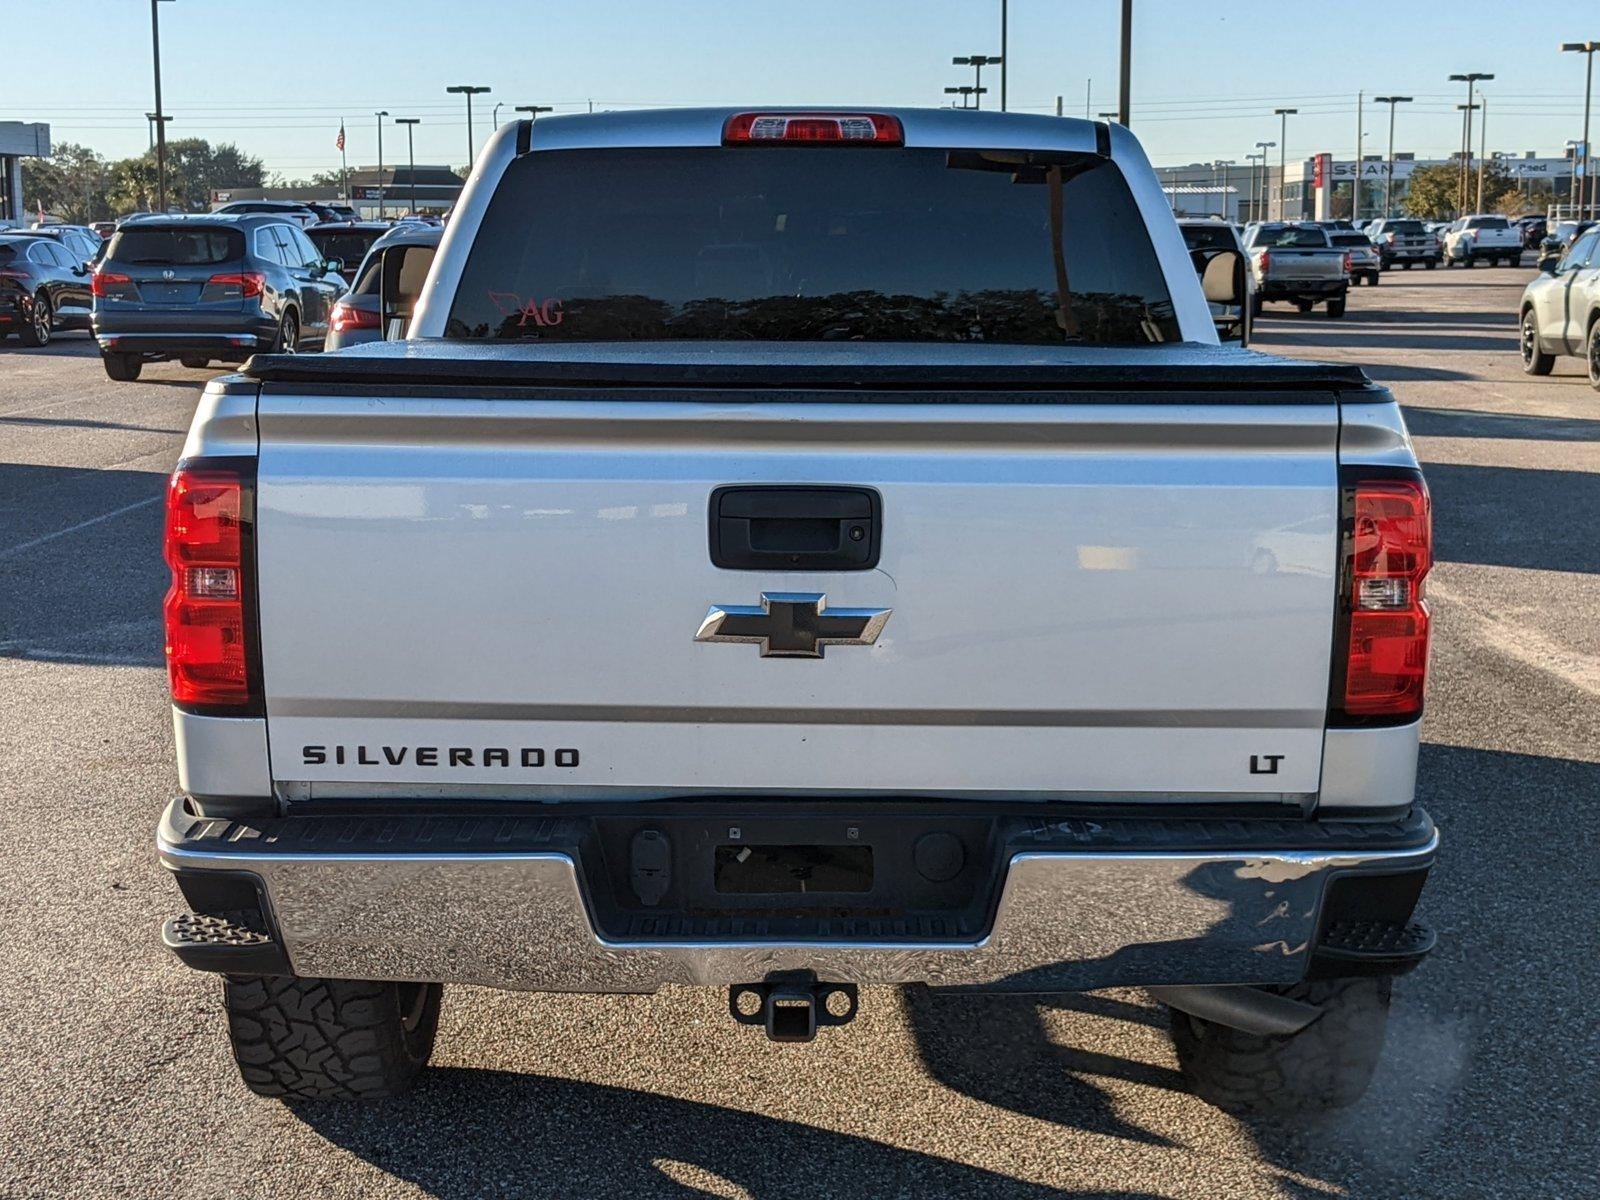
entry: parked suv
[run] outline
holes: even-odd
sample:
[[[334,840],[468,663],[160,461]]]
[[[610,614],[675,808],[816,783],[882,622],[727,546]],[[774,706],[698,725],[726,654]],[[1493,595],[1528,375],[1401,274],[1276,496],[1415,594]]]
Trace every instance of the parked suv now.
[[[15,232],[29,236],[47,238],[68,249],[75,261],[82,263],[90,262],[100,247],[102,239],[89,227],[72,225],[37,225],[29,229]]]
[[[386,337],[380,325],[382,302],[379,290],[386,275],[389,279],[390,320],[400,322],[399,330],[391,332],[390,337],[402,337],[443,235],[443,228],[409,223],[397,226],[374,243],[355,273],[355,281],[350,291],[334,306],[324,350],[331,351],[358,344],[382,340]]]
[[[0,232],[0,339],[15,331],[24,345],[36,347],[48,344],[56,329],[88,329],[90,313],[90,283],[88,270],[65,246],[52,239],[32,236],[22,231]]]
[[[327,333],[330,310],[344,288],[338,260],[327,261],[296,224],[279,216],[208,215],[143,220],[123,227],[112,237],[105,259],[93,277],[93,327],[109,377],[119,380],[137,379],[144,362],[177,358],[188,367],[204,367],[211,361],[240,362],[259,349],[288,353],[320,346]]]
[[[1541,274],[1526,286],[1519,309],[1520,348],[1524,371],[1532,375],[1549,375],[1557,356],[1579,356],[1584,360],[1591,385],[1600,391],[1600,228],[1590,228],[1582,233],[1553,264],[1541,259]]]
[[[365,221],[339,221],[323,223],[309,227],[305,233],[326,259],[339,259],[344,265],[343,275],[348,283],[355,283],[357,267],[362,263],[374,242],[390,231],[391,227],[387,222]]]
[[[1441,258],[1441,248],[1438,240],[1423,221],[1413,218],[1385,218],[1373,222],[1365,229],[1379,255],[1381,269],[1386,270],[1397,265],[1409,270],[1414,264],[1421,264],[1430,270],[1437,266]]]

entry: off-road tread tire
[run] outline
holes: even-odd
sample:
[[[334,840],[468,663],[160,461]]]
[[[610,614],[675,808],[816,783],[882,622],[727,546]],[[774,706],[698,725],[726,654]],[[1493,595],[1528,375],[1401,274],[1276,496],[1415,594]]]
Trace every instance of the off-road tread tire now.
[[[224,1000],[233,1052],[246,1087],[259,1096],[295,1099],[379,1099],[397,1096],[409,1089],[431,1053],[439,1016],[442,985],[426,983],[420,1018],[408,1031],[401,1006],[409,985],[375,981],[224,976]]]
[[[1233,1029],[1175,1010],[1171,1012],[1172,1031],[1180,1067],[1198,1096],[1221,1109],[1241,1115],[1288,1115],[1322,1112],[1351,1105],[1366,1091],[1381,1055],[1392,986],[1388,977],[1357,977],[1306,982],[1285,990],[1285,994],[1320,1006],[1324,1013],[1301,1033],[1289,1036],[1261,1036]]]

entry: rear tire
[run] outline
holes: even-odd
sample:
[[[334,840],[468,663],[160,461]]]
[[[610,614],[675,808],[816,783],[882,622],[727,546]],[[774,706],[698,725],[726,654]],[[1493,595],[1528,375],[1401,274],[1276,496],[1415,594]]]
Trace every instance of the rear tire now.
[[[1591,319],[1586,339],[1585,354],[1588,378],[1592,388],[1600,392],[1600,318]]]
[[[1554,356],[1544,351],[1540,346],[1537,320],[1533,309],[1529,308],[1522,316],[1519,338],[1523,369],[1526,374],[1537,376],[1544,376],[1550,374],[1555,361]]]
[[[439,1016],[443,985],[279,977],[224,977],[224,1000],[233,1052],[245,1085],[258,1096],[304,1099],[376,1099],[394,1097],[409,1089],[431,1054]]]
[[[281,354],[297,354],[299,349],[299,324],[297,314],[291,309],[285,313],[280,322],[271,352]]]
[[[1286,989],[1285,994],[1320,1006],[1323,1014],[1300,1033],[1284,1037],[1250,1034],[1175,1010],[1171,1013],[1172,1033],[1180,1067],[1198,1096],[1226,1111],[1239,1114],[1278,1115],[1319,1112],[1351,1105],[1366,1091],[1381,1055],[1390,1001],[1390,980],[1381,976],[1310,981]]]
[[[107,376],[114,381],[125,382],[137,381],[141,373],[143,362],[137,355],[120,353],[105,353],[103,357],[103,363]]]
[[[1438,260],[1430,259],[1425,262],[1426,269],[1431,270],[1435,268],[1438,264]]]
[[[42,291],[34,297],[28,317],[19,330],[19,336],[23,345],[36,348],[46,346],[50,343],[53,331],[53,311],[48,295]]]
[[[1340,296],[1339,298],[1329,301],[1327,305],[1327,316],[1332,319],[1344,318],[1346,308],[1346,297]]]

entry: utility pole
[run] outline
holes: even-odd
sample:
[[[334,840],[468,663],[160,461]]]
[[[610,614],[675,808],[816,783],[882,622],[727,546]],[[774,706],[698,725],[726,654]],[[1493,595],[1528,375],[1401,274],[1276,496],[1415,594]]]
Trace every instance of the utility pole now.
[[[1281,128],[1279,145],[1280,153],[1280,171],[1278,195],[1278,219],[1283,221],[1285,213],[1286,163],[1286,148],[1287,116],[1297,114],[1297,108],[1276,108],[1273,115],[1279,115],[1281,120]]]
[[[1120,63],[1118,118],[1119,123],[1125,126],[1131,126],[1131,49],[1132,27],[1132,0],[1121,0]]]
[[[1086,80],[1085,114],[1086,120],[1091,116],[1092,100],[1092,77]]]
[[[473,95],[488,93],[492,90],[489,86],[471,85],[452,85],[445,89],[448,94],[464,94],[466,98],[468,137],[469,149],[468,164],[469,172],[475,156],[475,144],[473,134],[472,101]]]
[[[972,95],[980,96],[988,91],[981,84],[981,71],[986,66],[1002,66],[1002,86],[1004,86],[1004,56],[969,55],[953,57],[952,64],[959,66],[973,66],[975,73]],[[981,108],[981,99],[975,107]],[[1004,111],[1004,103],[1002,99],[1002,111]],[[946,88],[948,94],[952,89]]]
[[[1055,115],[1059,118],[1064,115],[1063,107],[1064,103],[1064,97],[1060,95],[1056,96]]]
[[[1591,157],[1589,147],[1593,54],[1600,46],[1600,42],[1589,41],[1578,43],[1563,43],[1560,48],[1562,52],[1584,52],[1587,58],[1583,129],[1582,188],[1576,215],[1580,220],[1592,217],[1596,187],[1591,181]]]
[[[377,179],[378,201],[377,216],[380,221],[383,215],[384,189],[384,171],[382,125],[383,118],[389,115],[388,109],[374,113],[377,121],[378,164]]]
[[[1390,108],[1387,166],[1384,200],[1384,218],[1395,216],[1392,201],[1395,164],[1394,138],[1395,134],[1395,114],[1397,103],[1412,102],[1413,98],[1408,96],[1382,96],[1375,98],[1379,104],[1389,104]]]
[[[1356,150],[1354,161],[1354,173],[1352,191],[1351,219],[1353,224],[1358,221],[1360,206],[1360,195],[1362,179],[1364,138],[1363,125],[1364,92],[1358,91],[1358,114]]]
[[[165,115],[162,101],[160,59],[158,5],[161,0],[151,0],[152,44],[154,73],[155,123],[156,131],[155,142],[158,176],[158,212],[167,212]]]
[[[410,212],[414,217],[417,213],[417,198],[414,155],[414,143],[413,138],[414,126],[420,122],[420,118],[396,118],[395,123],[402,124],[407,127],[408,144],[408,155],[410,190]]]
[[[1475,84],[1481,81],[1492,80],[1496,77],[1491,73],[1473,72],[1462,74],[1450,74],[1449,80],[1455,82],[1466,82],[1468,86],[1467,101],[1465,112],[1462,151],[1463,158],[1459,174],[1459,197],[1461,212],[1457,215],[1466,215],[1465,210],[1471,173],[1471,132],[1472,122],[1471,113],[1476,106],[1473,102]]]

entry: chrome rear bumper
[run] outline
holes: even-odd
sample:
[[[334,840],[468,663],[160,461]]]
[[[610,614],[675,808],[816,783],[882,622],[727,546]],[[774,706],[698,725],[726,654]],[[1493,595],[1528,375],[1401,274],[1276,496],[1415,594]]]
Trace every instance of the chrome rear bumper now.
[[[1165,851],[1145,845],[1117,847],[1091,835],[1083,847],[1017,851],[1006,862],[1000,896],[988,935],[968,941],[768,940],[755,933],[707,938],[667,936],[620,941],[597,932],[574,851],[460,849],[451,844],[475,840],[434,834],[424,849],[396,837],[393,850],[347,849],[335,837],[320,846],[231,822],[194,817],[179,800],[164,815],[157,846],[164,865],[178,873],[241,873],[258,881],[266,919],[295,974],[303,976],[462,982],[516,990],[645,993],[666,984],[724,985],[761,980],[775,972],[809,970],[825,981],[1056,992],[1126,985],[1291,983],[1306,974],[1329,881],[1349,873],[1393,874],[1427,869],[1438,847],[1437,833],[1419,811],[1396,838],[1362,834],[1371,844],[1334,848],[1320,825],[1307,821],[1306,849],[1251,850],[1251,820],[1205,823],[1237,830],[1235,847]]]

